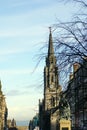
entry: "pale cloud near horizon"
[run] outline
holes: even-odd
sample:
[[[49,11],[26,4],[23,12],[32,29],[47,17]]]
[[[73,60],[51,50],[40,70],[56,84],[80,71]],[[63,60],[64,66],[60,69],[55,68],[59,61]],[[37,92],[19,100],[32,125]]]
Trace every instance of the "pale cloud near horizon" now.
[[[18,106],[12,107],[10,107],[9,110],[10,111],[8,117],[8,119],[11,119],[12,117],[17,121],[23,121],[26,120],[24,121],[32,119],[33,116],[35,116],[36,112],[34,109],[34,107],[33,109],[31,105],[31,108],[28,104],[27,106],[23,106],[17,107]],[[16,115],[14,114],[17,113]],[[26,114],[27,112],[27,116]],[[21,113],[21,114],[20,115],[20,113]],[[31,113],[31,114],[30,115],[30,113]]]
[[[39,95],[38,92],[36,96],[36,94],[32,95],[32,94],[27,95],[23,96],[25,95],[21,96],[23,95],[12,96],[11,98],[8,96],[7,97],[8,104],[9,103],[11,99],[12,101],[9,105],[7,105],[9,109],[9,113],[8,118],[12,118],[12,117],[16,119],[17,121],[20,120],[18,121],[22,120],[20,121],[24,120],[28,120],[32,119],[32,118],[36,113],[38,108],[39,98],[43,96],[40,96],[43,94],[40,93]],[[18,106],[17,103],[17,102],[19,102]],[[14,106],[15,104],[15,108]],[[20,113],[21,111],[21,115]],[[16,112],[16,116],[15,114]]]
[[[27,87],[27,90],[25,86],[21,89],[23,90],[18,90],[17,88],[13,89],[11,89],[4,94],[9,97],[14,97],[21,96],[24,97],[22,96],[27,96],[31,98],[33,97],[32,93],[35,94],[36,94],[35,90],[36,91],[41,94],[42,93],[43,93],[40,89],[39,91],[40,87],[39,89],[37,85],[36,87],[36,83],[34,86],[30,85]],[[25,87],[25,88],[24,89],[24,87]],[[37,91],[37,89],[38,89],[38,90]]]
[[[34,92],[34,90],[31,89],[30,87],[32,86],[30,86],[27,90],[25,90],[24,89],[21,91],[21,90],[15,89],[15,90],[10,90],[8,92],[6,92],[6,94],[5,94],[7,96],[13,97],[13,96],[23,96],[23,95],[26,95],[27,96],[27,95],[32,95],[32,92]],[[29,89],[30,88],[30,89]]]

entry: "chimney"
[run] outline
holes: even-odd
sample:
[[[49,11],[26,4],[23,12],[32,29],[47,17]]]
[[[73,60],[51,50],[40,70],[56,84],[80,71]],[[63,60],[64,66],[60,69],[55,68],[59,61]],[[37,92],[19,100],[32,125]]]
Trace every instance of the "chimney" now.
[[[74,63],[73,66],[73,72],[75,72],[79,69],[80,65],[78,63]]]
[[[69,80],[73,79],[73,73],[71,72],[69,76]]]

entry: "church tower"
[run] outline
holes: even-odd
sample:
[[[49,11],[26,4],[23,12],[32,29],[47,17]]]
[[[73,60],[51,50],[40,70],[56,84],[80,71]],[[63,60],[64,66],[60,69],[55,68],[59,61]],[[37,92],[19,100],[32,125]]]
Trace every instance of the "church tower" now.
[[[58,68],[56,62],[56,58],[54,52],[53,43],[52,36],[51,27],[50,29],[49,38],[48,53],[46,60],[46,65],[44,69],[44,107],[45,111],[48,110],[49,110],[56,107],[57,105],[58,107],[59,101],[59,94],[61,90],[61,88],[59,84],[58,75]]]

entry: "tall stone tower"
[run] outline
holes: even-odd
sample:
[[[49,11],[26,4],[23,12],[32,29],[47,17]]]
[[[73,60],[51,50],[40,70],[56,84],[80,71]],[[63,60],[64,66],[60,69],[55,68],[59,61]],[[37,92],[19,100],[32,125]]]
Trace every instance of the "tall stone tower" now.
[[[47,57],[46,58],[46,65],[44,69],[44,107],[45,111],[50,110],[53,108],[56,108],[54,107],[58,106],[59,102],[59,94],[61,90],[61,88],[59,84],[58,75],[58,68],[56,62],[56,58],[54,52],[52,37],[51,27],[50,29],[49,38],[48,53]]]

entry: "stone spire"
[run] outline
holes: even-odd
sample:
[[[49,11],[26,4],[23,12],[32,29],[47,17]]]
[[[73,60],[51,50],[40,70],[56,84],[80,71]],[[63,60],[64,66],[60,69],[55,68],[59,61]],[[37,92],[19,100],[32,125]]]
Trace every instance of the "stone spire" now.
[[[53,64],[54,65],[56,65],[56,58],[54,54],[53,42],[52,37],[51,27],[49,27],[50,33],[49,32],[49,37],[48,50],[48,55],[46,59],[46,65],[49,66]]]
[[[49,40],[48,53],[48,57],[52,55],[54,55],[54,50],[53,45],[52,36],[51,27],[49,27],[50,32],[49,36]]]
[[[11,124],[12,127],[16,127],[16,122],[13,117]]]

